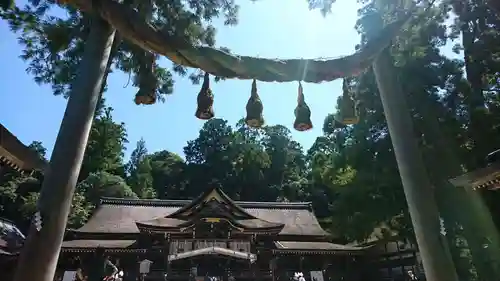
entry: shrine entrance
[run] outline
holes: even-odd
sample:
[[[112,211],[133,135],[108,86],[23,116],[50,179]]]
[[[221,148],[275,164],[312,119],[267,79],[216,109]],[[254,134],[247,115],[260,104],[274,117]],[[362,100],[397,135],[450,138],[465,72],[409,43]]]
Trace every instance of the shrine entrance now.
[[[200,256],[193,259],[193,261],[196,267],[197,275],[197,280],[208,276],[216,279],[212,281],[219,280],[224,280],[227,273],[226,271],[228,262],[227,257],[216,255],[203,255],[205,256]]]

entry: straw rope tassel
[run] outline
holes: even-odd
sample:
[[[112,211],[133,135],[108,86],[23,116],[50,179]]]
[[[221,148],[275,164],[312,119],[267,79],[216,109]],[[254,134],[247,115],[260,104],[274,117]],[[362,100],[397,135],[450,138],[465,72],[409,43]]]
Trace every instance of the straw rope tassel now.
[[[214,96],[210,88],[210,79],[209,74],[207,71],[204,76],[204,79],[202,87],[198,95],[197,100],[197,109],[195,113],[196,117],[202,120],[208,120],[214,117],[213,104],[214,100]]]
[[[297,105],[294,112],[295,114],[294,128],[299,131],[306,131],[313,128],[313,126],[310,118],[311,114],[310,108],[309,107],[305,101],[305,99],[301,82],[299,82],[298,90]]]
[[[254,79],[252,83],[251,94],[246,106],[247,115],[245,119],[245,123],[250,127],[259,128],[264,124],[263,111],[263,105],[257,91],[256,80]]]

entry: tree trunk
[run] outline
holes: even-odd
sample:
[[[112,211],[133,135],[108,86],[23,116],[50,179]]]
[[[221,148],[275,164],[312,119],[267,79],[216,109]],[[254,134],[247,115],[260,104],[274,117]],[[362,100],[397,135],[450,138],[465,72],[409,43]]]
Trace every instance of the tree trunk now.
[[[456,281],[457,277],[455,269],[441,238],[439,214],[431,185],[416,141],[414,137],[413,123],[401,87],[397,79],[389,49],[385,49],[375,60],[373,66],[391,138],[411,217],[424,268],[427,281]]]
[[[72,86],[72,90],[56,141],[49,166],[43,183],[39,201],[39,211],[42,216],[43,223],[40,232],[32,225],[20,257],[14,281],[52,281],[54,276],[64,235],[75,187],[82,162],[94,114],[114,37],[114,30],[110,25],[99,18],[95,17],[92,21],[91,30],[77,77]]]
[[[491,136],[490,132],[491,128],[487,118],[485,118],[486,111],[485,98],[483,92],[483,66],[481,62],[476,59],[477,47],[474,42],[478,39],[475,29],[485,29],[484,26],[476,26],[480,24],[467,19],[471,13],[472,5],[465,5],[467,10],[463,12],[466,21],[462,22],[461,26],[462,42],[464,50],[464,62],[466,77],[470,87],[470,92],[467,93],[465,101],[468,107],[469,120],[468,129],[473,144],[472,163],[468,163],[470,167],[476,167],[481,166],[485,156],[490,152],[497,148],[490,148]]]

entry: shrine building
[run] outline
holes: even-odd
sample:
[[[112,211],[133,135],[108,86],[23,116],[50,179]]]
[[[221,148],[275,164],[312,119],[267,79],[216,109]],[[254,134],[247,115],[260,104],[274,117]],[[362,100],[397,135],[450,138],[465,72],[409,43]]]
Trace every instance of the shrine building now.
[[[91,261],[99,248],[113,259],[118,267],[126,272],[125,281],[136,280],[140,275],[139,261],[148,266],[148,273],[143,275],[145,280],[187,280],[192,277],[216,276],[221,280],[236,279],[289,280],[297,272],[302,272],[307,281],[338,280],[395,280],[405,280],[405,273],[409,271],[423,273],[416,245],[393,233],[387,237],[375,235],[368,240],[355,246],[343,245],[321,227],[313,211],[311,203],[283,202],[245,202],[233,201],[218,188],[206,192],[194,200],[156,200],[103,198],[91,219],[78,230],[67,230],[59,262],[59,274],[74,267],[73,258],[78,257],[85,265]],[[0,173],[15,170],[30,173],[34,170],[44,170],[47,163],[0,124]],[[16,266],[16,261],[24,240],[22,233],[9,220],[0,220],[0,274],[9,280]],[[495,182],[487,179],[488,184]]]
[[[67,256],[78,256],[84,265],[92,257],[92,253],[99,249],[111,257],[126,272],[125,280],[135,280],[139,273],[138,263],[143,260],[148,261],[149,270],[144,276],[144,280],[190,280],[190,278],[217,277],[221,280],[290,280],[295,272],[302,272],[308,280],[323,278],[329,280],[366,280],[373,272],[366,254],[369,247],[359,247],[336,244],[332,243],[332,236],[321,227],[313,211],[311,203],[267,202],[253,202],[233,201],[217,187],[206,192],[194,200],[155,200],[103,198],[100,205],[87,223],[79,229],[67,231],[60,260],[69,260]]]

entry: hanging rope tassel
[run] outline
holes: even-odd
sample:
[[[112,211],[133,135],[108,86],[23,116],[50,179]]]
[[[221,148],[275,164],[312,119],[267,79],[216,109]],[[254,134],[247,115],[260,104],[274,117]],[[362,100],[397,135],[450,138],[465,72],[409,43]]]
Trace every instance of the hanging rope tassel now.
[[[214,117],[214,113],[213,108],[214,97],[209,84],[210,80],[209,73],[206,72],[204,78],[203,84],[201,89],[198,95],[197,100],[198,106],[195,115],[198,118],[202,120],[206,120],[210,119]]]
[[[340,111],[340,115],[341,119],[340,122],[345,125],[351,125],[359,123],[359,112],[357,104],[353,99],[349,91],[348,83],[347,79],[343,79],[343,92]]]
[[[145,105],[150,105],[156,103],[157,97],[156,91],[159,83],[157,78],[155,74],[155,62],[156,58],[151,52],[144,51],[142,55],[142,64],[139,71],[138,75],[139,89],[135,97],[134,102],[138,105],[142,104]]]
[[[264,124],[263,111],[263,105],[261,100],[257,92],[256,81],[255,78],[252,83],[251,95],[247,103],[246,107],[247,115],[245,119],[245,123],[250,127],[256,128],[260,128]]]
[[[299,131],[306,131],[312,128],[313,128],[313,126],[310,118],[311,114],[310,108],[308,106],[305,101],[305,100],[302,87],[301,82],[299,82],[298,93],[297,106],[295,109],[294,114],[295,112],[295,117],[294,128]]]

